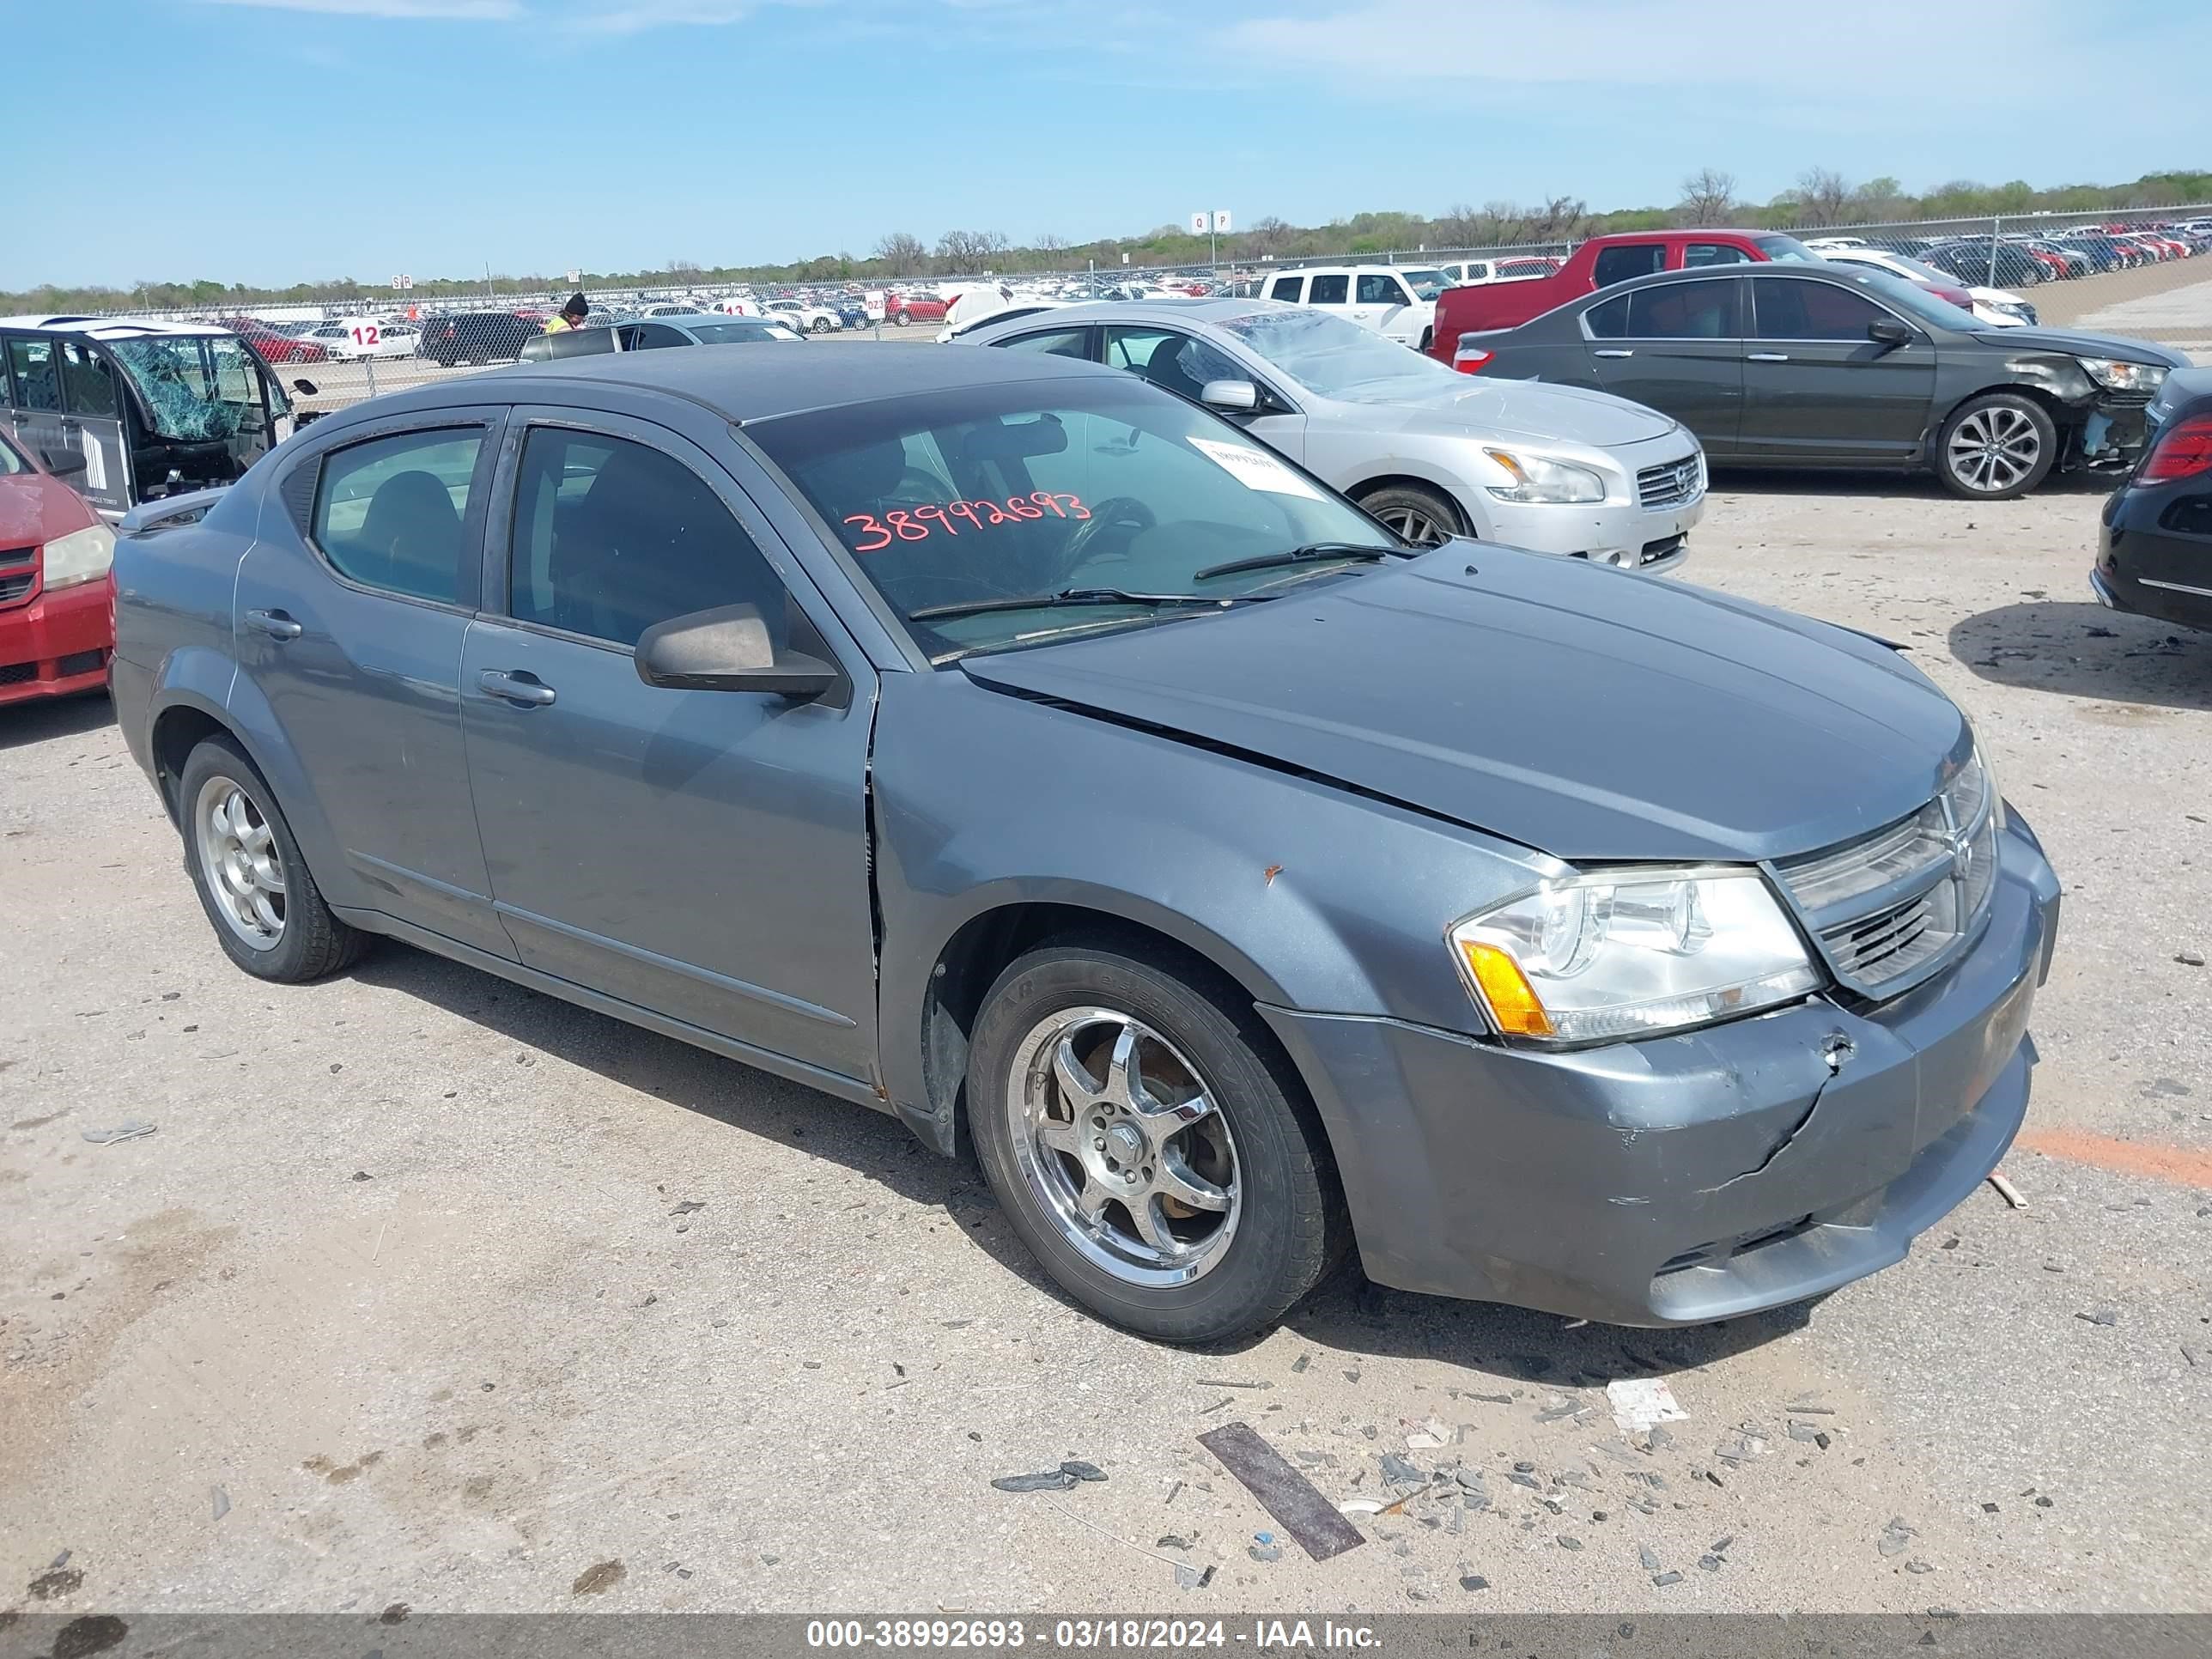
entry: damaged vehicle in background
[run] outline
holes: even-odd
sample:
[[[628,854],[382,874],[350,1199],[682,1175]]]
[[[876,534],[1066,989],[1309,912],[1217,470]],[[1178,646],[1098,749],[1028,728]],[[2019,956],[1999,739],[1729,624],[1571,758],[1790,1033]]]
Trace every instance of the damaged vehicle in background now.
[[[87,501],[44,470],[37,461],[0,433],[0,704],[100,690],[104,687],[112,634],[112,614],[106,581],[115,537]]]
[[[2147,415],[2152,438],[2133,473],[2106,501],[2100,515],[2100,551],[2089,578],[2096,599],[2108,607],[2203,630],[2212,630],[2212,368],[2186,368],[2170,374]]]
[[[27,316],[0,319],[0,417],[17,443],[111,520],[137,504],[233,481],[293,429],[293,410],[276,376],[234,331],[224,328],[123,319]]]
[[[2168,373],[2188,363],[2178,352],[2142,340],[2025,327],[1991,329],[1911,283],[1816,260],[1814,264],[1761,266],[1727,276],[1680,270],[1649,276],[1569,304],[1511,331],[1462,336],[1455,362],[1462,373],[1599,387],[1673,415],[1696,434],[1713,465],[1932,471],[1951,492],[1972,499],[2005,500],[2032,489],[2054,471],[2124,468],[2142,449],[2145,409]]]
[[[1221,1342],[1283,1317],[1350,1248],[1380,1283],[1633,1325],[1699,1323],[1813,1297],[1883,1267],[1984,1181],[2021,1125],[2034,1056],[2027,1024],[2055,940],[2060,885],[1956,706],[1900,653],[1863,635],[1704,591],[1501,547],[1416,549],[1237,426],[1131,374],[1043,352],[825,345],[797,352],[684,350],[568,360],[398,392],[330,416],[178,528],[135,520],[117,543],[114,700],[123,736],[182,833],[185,867],[224,953],[264,981],[316,979],[385,934],[901,1118],[933,1150],[975,1152],[1010,1222],[1067,1294],[1103,1317],[1158,1339]]]

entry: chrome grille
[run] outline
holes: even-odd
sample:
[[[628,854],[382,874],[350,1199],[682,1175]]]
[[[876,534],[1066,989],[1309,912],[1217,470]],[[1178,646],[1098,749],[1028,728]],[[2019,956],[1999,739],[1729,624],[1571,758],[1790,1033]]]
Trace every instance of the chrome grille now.
[[[27,547],[19,549],[0,549],[0,605],[21,600],[29,592],[36,580],[36,548]]]
[[[1679,461],[1641,469],[1636,476],[1639,502],[1644,508],[1657,508],[1680,504],[1697,497],[1703,487],[1702,458],[1697,453]]]
[[[1849,986],[1869,994],[1892,995],[1932,972],[1962,947],[1989,905],[1996,873],[1996,807],[1986,773],[1977,757],[1958,770],[1936,798],[1907,817],[1842,844],[1778,862],[1776,868],[1812,926],[1837,975]]]

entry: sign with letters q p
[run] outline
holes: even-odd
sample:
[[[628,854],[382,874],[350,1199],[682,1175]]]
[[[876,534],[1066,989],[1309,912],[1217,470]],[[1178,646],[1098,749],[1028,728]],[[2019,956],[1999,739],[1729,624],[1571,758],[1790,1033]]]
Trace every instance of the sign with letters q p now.
[[[1210,222],[1210,215],[1203,211],[1191,213],[1189,222],[1192,234],[1202,235],[1207,234]]]

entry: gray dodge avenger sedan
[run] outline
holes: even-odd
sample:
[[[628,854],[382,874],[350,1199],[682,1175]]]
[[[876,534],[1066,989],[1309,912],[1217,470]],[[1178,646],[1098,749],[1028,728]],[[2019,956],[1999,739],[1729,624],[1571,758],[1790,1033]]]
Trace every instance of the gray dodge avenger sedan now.
[[[1349,1248],[1382,1283],[1638,1325],[1709,1320],[1810,1297],[1887,1264],[1984,1177],[2021,1124],[2034,1053],[2026,1025],[2055,937],[2059,885],[1956,708],[1893,648],[1865,636],[1644,575],[1457,539],[1420,551],[1226,420],[1127,374],[1047,354],[826,346],[788,355],[717,346],[527,365],[367,402],[295,435],[228,489],[140,508],[118,544],[114,698],[127,739],[181,830],[185,865],[223,951],[250,974],[295,982],[339,969],[381,934],[898,1115],[941,1153],[972,1153],[1047,1271],[1101,1316],[1163,1339],[1213,1341],[1281,1317]]]

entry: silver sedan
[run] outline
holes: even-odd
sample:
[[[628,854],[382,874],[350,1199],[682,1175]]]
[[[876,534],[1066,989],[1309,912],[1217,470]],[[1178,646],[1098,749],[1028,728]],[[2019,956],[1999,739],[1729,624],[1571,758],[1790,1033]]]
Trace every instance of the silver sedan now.
[[[1224,415],[1343,492],[1409,542],[1426,546],[1456,534],[1652,572],[1678,568],[1705,499],[1705,458],[1692,434],[1669,416],[1605,393],[1530,382],[1474,380],[1358,325],[1315,309],[1253,299],[1080,305],[963,331],[959,343],[1053,353],[1116,366]]]

